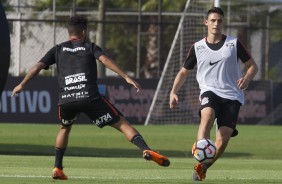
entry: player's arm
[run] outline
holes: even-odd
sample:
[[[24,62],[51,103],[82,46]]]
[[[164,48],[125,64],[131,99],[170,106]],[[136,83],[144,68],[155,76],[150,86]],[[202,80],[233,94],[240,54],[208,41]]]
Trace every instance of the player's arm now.
[[[42,63],[43,62],[39,62],[35,64],[28,72],[24,78],[19,85],[18,85],[13,89],[12,96],[14,96],[22,91],[26,84],[32,79],[36,76],[37,76],[40,71],[46,67],[46,64]]]
[[[171,109],[173,109],[174,108],[177,103],[178,105],[179,99],[177,94],[180,89],[183,85],[186,79],[189,72],[188,71],[190,70],[185,69],[187,68],[182,67],[176,76],[175,80],[174,81],[172,89],[170,93],[170,100],[169,104]]]
[[[31,68],[30,69],[20,84],[18,85],[13,89],[12,96],[14,96],[22,91],[26,84],[32,79],[36,76],[37,76],[39,72],[43,69],[48,69],[49,66],[55,63],[55,58],[56,46],[54,46],[54,47],[50,49],[42,59]]]
[[[127,83],[128,83],[134,86],[137,90],[137,93],[141,87],[136,81],[131,78],[117,65],[115,63],[112,59],[105,55],[101,55],[99,58],[100,61],[108,68],[115,72],[127,81]]]
[[[169,105],[172,110],[179,101],[178,95],[177,94],[180,89],[183,85],[186,79],[189,72],[189,70],[193,69],[197,62],[196,54],[195,53],[194,44],[193,44],[190,49],[188,53],[185,61],[182,68],[180,70],[176,76],[172,89],[170,93],[170,98]]]
[[[244,64],[247,70],[246,71],[245,75],[237,81],[237,84],[239,88],[243,90],[247,89],[248,86],[250,82],[254,77],[258,71],[258,67],[254,60],[250,54],[241,42],[238,39],[237,46],[237,51],[238,56]]]
[[[254,60],[253,59],[252,57],[251,59],[244,63],[244,64],[247,69],[247,70],[244,76],[237,81],[238,87],[243,90],[247,89],[248,86],[250,82],[254,77],[258,71],[258,67]]]

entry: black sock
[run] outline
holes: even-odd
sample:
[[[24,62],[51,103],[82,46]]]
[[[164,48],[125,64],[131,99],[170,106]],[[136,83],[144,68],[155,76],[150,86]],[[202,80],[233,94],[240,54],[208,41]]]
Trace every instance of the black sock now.
[[[214,163],[207,163],[205,164],[207,168],[207,169]]]
[[[146,143],[143,138],[140,134],[138,134],[134,136],[133,137],[131,140],[131,142],[141,149],[142,151],[146,150],[150,150],[150,149]]]
[[[65,150],[67,149],[65,148],[59,148],[55,147],[55,162],[54,167],[56,167],[60,169],[63,169],[62,163]]]

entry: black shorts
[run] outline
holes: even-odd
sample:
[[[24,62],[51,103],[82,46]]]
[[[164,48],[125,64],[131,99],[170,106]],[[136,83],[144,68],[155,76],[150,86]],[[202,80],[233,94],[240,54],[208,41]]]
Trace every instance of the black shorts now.
[[[83,100],[59,105],[59,118],[61,122],[62,126],[66,127],[72,125],[75,120],[80,113],[85,113],[97,126],[101,128],[107,125],[111,125],[119,121],[121,115],[122,116],[123,116],[121,112],[116,109],[104,96],[100,96],[99,98],[91,100]]]
[[[201,110],[206,107],[210,107],[214,109],[215,113],[215,117],[217,121],[218,128],[222,126],[226,126],[235,129],[241,104],[240,102],[236,100],[232,100],[220,97],[210,91],[205,91],[201,96],[201,103],[200,110]]]

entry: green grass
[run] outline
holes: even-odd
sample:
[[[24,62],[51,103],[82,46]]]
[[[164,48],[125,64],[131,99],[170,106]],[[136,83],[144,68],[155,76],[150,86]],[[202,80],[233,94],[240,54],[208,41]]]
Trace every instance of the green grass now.
[[[191,177],[193,170],[193,166],[196,162],[191,156],[190,150],[195,138],[198,126],[194,125],[178,126],[134,126],[138,129],[152,149],[158,150],[169,157],[171,161],[171,166],[167,168],[161,167],[152,162],[142,160],[142,153],[133,145],[126,141],[122,134],[115,130],[109,127],[100,129],[92,125],[80,125],[76,124],[73,127],[70,137],[70,142],[64,160],[65,173],[70,177],[67,182],[72,184],[97,183],[131,184],[146,183],[193,183]],[[239,136],[231,139],[230,144],[225,153],[208,171],[207,178],[203,183],[249,183],[263,183],[267,184],[272,183],[282,183],[281,165],[282,165],[280,142],[281,144],[282,127],[278,126],[246,126],[238,125]],[[50,176],[52,170],[54,159],[54,141],[60,125],[28,124],[2,124],[0,126],[0,183],[7,184],[18,183],[16,184],[55,183],[64,183],[65,181],[52,180]],[[214,139],[214,133],[212,133],[212,139]]]

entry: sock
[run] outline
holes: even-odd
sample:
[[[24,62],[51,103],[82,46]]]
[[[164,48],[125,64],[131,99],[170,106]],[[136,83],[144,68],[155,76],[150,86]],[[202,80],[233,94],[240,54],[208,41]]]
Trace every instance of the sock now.
[[[59,148],[55,147],[55,162],[54,167],[56,167],[60,169],[63,169],[62,163],[65,150],[67,149],[65,148]]]
[[[207,169],[214,163],[207,163],[205,164],[204,164],[207,168]]]
[[[138,147],[143,151],[146,150],[150,150],[150,149],[146,143],[143,138],[140,134],[138,134],[134,136],[133,137],[131,140],[132,143]]]

